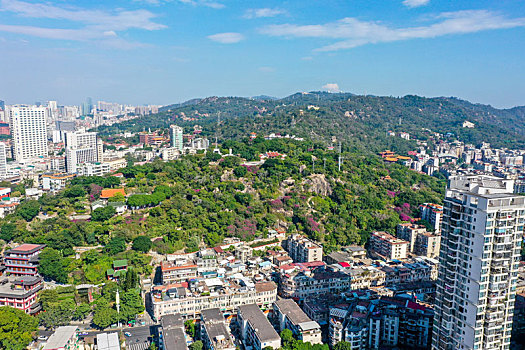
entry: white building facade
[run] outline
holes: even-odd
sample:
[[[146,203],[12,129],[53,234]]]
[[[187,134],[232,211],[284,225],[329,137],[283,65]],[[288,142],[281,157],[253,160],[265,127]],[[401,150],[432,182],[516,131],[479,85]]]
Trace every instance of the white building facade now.
[[[485,176],[464,175],[449,178],[444,205],[441,247],[432,346],[433,350],[480,349],[509,350],[520,254],[520,247],[525,219],[525,197],[512,194],[513,181]]]
[[[47,135],[46,120],[48,111],[46,107],[42,107],[19,105],[11,106],[9,110],[12,130],[14,149],[15,153],[14,155],[16,160],[21,162],[40,157],[46,157],[48,154]]]

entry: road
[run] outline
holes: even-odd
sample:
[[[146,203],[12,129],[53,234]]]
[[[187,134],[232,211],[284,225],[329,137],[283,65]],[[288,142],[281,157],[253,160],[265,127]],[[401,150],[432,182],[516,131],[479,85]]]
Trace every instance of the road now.
[[[143,350],[148,348],[151,342],[156,334],[156,326],[142,326],[138,327],[127,328],[122,331],[125,332],[129,332],[132,336],[126,336],[126,348],[130,350]]]

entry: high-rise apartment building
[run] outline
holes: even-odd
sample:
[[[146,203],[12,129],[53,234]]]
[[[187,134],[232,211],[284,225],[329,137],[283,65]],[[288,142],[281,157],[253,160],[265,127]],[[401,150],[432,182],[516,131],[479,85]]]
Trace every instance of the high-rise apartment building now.
[[[510,345],[521,242],[525,220],[525,197],[513,194],[513,181],[487,176],[462,175],[449,178],[443,210],[442,233],[432,347],[433,350],[483,349],[500,350],[509,349]]]
[[[171,125],[170,128],[170,139],[171,147],[174,148],[178,149],[180,151],[184,150],[183,149],[183,128],[176,125]]]
[[[7,175],[7,164],[6,147],[5,143],[1,143],[0,141],[0,179],[2,179],[6,177]]]
[[[16,160],[21,161],[39,157],[44,157],[48,155],[46,120],[47,116],[47,108],[42,107],[19,105],[9,107],[10,117],[12,129],[15,157]]]
[[[97,139],[97,133],[95,132],[75,131],[77,132],[66,132],[65,135],[66,157],[66,166],[69,173],[77,173],[77,166],[80,164],[100,162],[103,158],[102,154],[103,150],[101,141]]]

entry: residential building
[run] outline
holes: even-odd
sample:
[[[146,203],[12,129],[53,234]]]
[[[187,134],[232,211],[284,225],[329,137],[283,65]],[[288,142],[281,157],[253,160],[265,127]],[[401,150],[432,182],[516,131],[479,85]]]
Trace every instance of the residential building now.
[[[250,258],[252,257],[253,253],[253,249],[249,246],[245,244],[244,244],[237,247],[236,248],[234,252],[235,258],[244,263]]]
[[[424,226],[420,226],[415,224],[407,223],[402,223],[397,225],[396,230],[396,236],[401,239],[409,242],[409,252],[414,252],[416,243],[416,240],[419,233],[426,232],[426,228]]]
[[[409,250],[409,242],[398,238],[388,233],[384,232],[373,232],[370,238],[369,244],[371,253],[383,259],[387,260],[392,260],[407,259],[407,253]]]
[[[23,311],[28,314],[33,315],[37,313],[41,310],[41,306],[37,298],[37,293],[44,288],[42,277],[38,276],[32,276],[16,277],[11,276],[5,277],[0,281],[0,306],[9,306]]]
[[[163,261],[160,266],[162,279],[162,283],[165,285],[172,284],[177,282],[186,281],[192,278],[197,278],[197,264],[191,263],[185,261],[181,264],[177,264],[176,262]]]
[[[511,334],[520,255],[520,248],[525,220],[525,197],[513,194],[513,180],[480,175],[458,175],[449,177],[444,204],[439,272],[436,297],[434,327],[432,346],[434,350],[471,349],[509,349]]]
[[[110,164],[97,162],[95,163],[87,163],[77,164],[76,167],[76,174],[79,176],[103,176],[111,172]]]
[[[439,251],[441,238],[441,234],[433,234],[429,232],[424,232],[417,235],[415,250],[415,254],[419,256],[425,256],[431,258],[439,258]]]
[[[219,308],[224,311],[234,312],[240,305],[255,304],[269,306],[277,299],[277,285],[273,282],[259,282],[255,283],[246,278],[239,279],[234,277],[226,279],[227,278],[204,278],[194,279],[189,282],[185,282],[158,286],[154,286],[150,294],[151,299],[150,308],[155,319],[159,319],[164,315],[175,313],[180,313],[182,316],[194,318],[203,310],[215,308]]]
[[[42,107],[19,105],[9,107],[12,130],[15,158],[18,162],[24,162],[34,158],[45,157],[48,155],[47,135],[46,121],[47,115],[47,108]]]
[[[35,276],[38,272],[38,256],[45,247],[45,245],[35,244],[23,244],[8,250],[4,254],[4,264],[6,267],[6,272],[15,276]]]
[[[298,234],[295,234],[290,236],[287,240],[283,241],[283,246],[290,256],[295,262],[305,262],[322,261],[323,254],[323,250],[322,246],[303,236]]]
[[[0,179],[3,179],[7,177],[7,163],[6,148],[6,144],[2,142],[0,142]]]
[[[121,350],[119,338],[117,331],[112,333],[101,333],[97,334],[96,338],[97,340],[97,349],[100,350]]]
[[[351,297],[345,302],[330,308],[329,331],[329,344],[334,345],[341,341],[349,342],[352,349],[358,350],[388,348],[411,349],[425,349],[429,347],[431,339],[433,312],[430,307],[405,298],[397,298],[371,296],[373,297]]]
[[[435,234],[428,232],[424,226],[408,223],[397,224],[396,234],[398,238],[405,240],[409,242],[409,251],[414,254],[434,258],[438,257],[439,253],[440,236],[439,233]]]
[[[42,182],[42,186],[43,190],[55,192],[59,191],[64,189],[70,180],[76,176],[73,174],[57,173],[52,174],[45,174],[41,176]]]
[[[74,132],[65,132],[66,162],[66,168],[69,173],[77,173],[77,168],[80,164],[103,162],[103,145],[101,141],[97,139],[97,132],[74,131]]]
[[[280,332],[285,329],[290,329],[296,338],[305,342],[308,342],[312,344],[322,344],[322,341],[320,325],[316,322],[311,320],[298,305],[293,299],[281,299],[273,303],[273,308],[275,317],[278,322]]]
[[[54,333],[50,336],[42,350],[77,350],[81,349],[81,345],[78,338],[77,334],[78,326],[63,326],[57,328]]]
[[[162,317],[161,322],[161,326],[159,329],[159,341],[161,349],[168,350],[186,350],[188,349],[184,326],[182,318],[180,314],[169,314]]]
[[[443,212],[443,206],[431,203],[426,203],[419,206],[421,214],[421,219],[426,221],[430,223],[434,229],[435,232],[439,232],[441,228],[441,223]]]
[[[309,297],[317,295],[338,293],[352,289],[352,275],[341,271],[336,271],[330,268],[320,267],[312,269],[304,269],[302,268],[289,270],[282,267],[281,269],[279,288],[280,295],[284,298],[293,298],[296,300],[302,300]]]
[[[171,147],[178,150],[182,152],[183,148],[183,128],[176,125],[171,125],[170,128],[170,143]]]
[[[224,316],[218,307],[213,309],[204,310],[201,312],[200,333],[200,338],[203,342],[205,349],[214,350],[235,350],[236,346],[231,335],[228,327],[226,324]]]
[[[341,251],[336,251],[324,256],[324,259],[327,264],[335,264],[344,262],[348,263],[354,260],[366,259],[366,249],[360,246],[348,246],[342,248]]]
[[[281,341],[280,337],[270,323],[265,315],[261,310],[258,305],[254,304],[239,306],[237,314],[237,321],[239,325],[241,337],[244,346],[250,346],[257,350],[261,350],[267,347],[270,347],[274,349],[279,349],[281,346]]]
[[[182,154],[183,154],[182,151],[177,148],[169,147],[171,148],[162,148],[161,151],[161,158],[165,161],[169,161],[179,159]]]

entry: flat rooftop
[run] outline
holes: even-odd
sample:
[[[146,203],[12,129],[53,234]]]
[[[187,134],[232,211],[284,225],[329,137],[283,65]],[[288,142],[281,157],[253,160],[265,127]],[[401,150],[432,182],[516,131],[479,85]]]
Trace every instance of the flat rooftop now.
[[[188,348],[184,332],[182,328],[172,328],[174,329],[163,330],[163,341],[165,350],[187,350]]]
[[[118,333],[114,332],[115,333],[103,333],[97,334],[97,344],[98,350],[120,350],[120,343]]]
[[[290,299],[281,299],[274,303],[280,311],[282,313],[287,316],[291,323],[298,325],[305,322],[310,322],[311,320],[303,311],[297,304],[294,300]]]
[[[213,309],[209,309],[203,310],[201,312],[201,316],[204,322],[208,324],[209,323],[215,323],[224,322],[224,317],[222,313],[219,308],[211,308]]]
[[[55,332],[49,338],[46,344],[42,350],[52,350],[57,349],[64,348],[68,341],[73,337],[74,337],[78,327],[74,326],[63,326],[57,328]]]
[[[249,304],[245,305],[239,306],[238,311],[239,315],[241,315],[242,319],[247,321],[250,325],[256,332],[257,336],[261,342],[269,342],[280,338],[276,331],[270,323],[265,315],[256,304]]]

